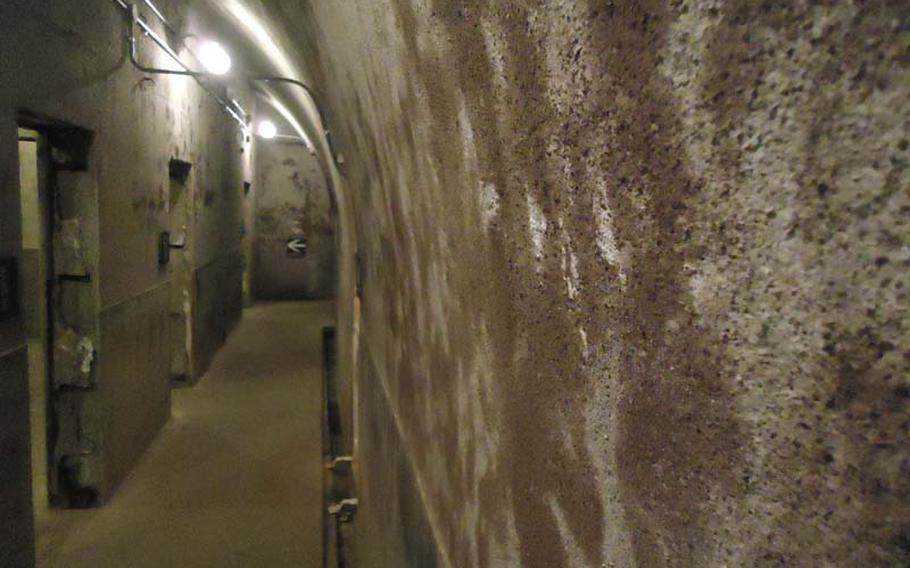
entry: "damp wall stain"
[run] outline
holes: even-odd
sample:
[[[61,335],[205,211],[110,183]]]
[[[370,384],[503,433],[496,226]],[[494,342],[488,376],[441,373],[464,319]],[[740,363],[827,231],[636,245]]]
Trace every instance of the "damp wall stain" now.
[[[260,300],[326,299],[334,297],[336,264],[334,212],[326,183],[318,162],[302,145],[271,143],[258,146],[256,162],[256,188],[253,210],[254,219],[252,245],[253,251],[251,281],[253,297]],[[287,252],[288,240],[303,237],[307,246],[305,257],[290,257]]]
[[[0,6],[0,30],[4,39],[0,91],[0,114],[4,133],[0,169],[4,198],[0,210],[0,247],[4,256],[17,254],[18,242],[6,229],[19,212],[7,200],[16,201],[18,160],[7,144],[16,131],[17,112],[87,129],[93,133],[85,170],[56,173],[57,197],[54,207],[60,222],[77,229],[79,255],[67,254],[58,269],[71,270],[73,260],[85,266],[73,274],[89,274],[90,282],[60,286],[55,311],[57,321],[91,339],[95,352],[92,389],[61,392],[63,409],[55,427],[56,457],[81,454],[87,446],[96,450],[85,458],[87,475],[77,481],[106,501],[168,418],[170,401],[168,299],[178,259],[185,258],[193,284],[196,365],[209,360],[241,314],[240,214],[244,171],[248,164],[249,146],[239,135],[236,125],[203,90],[186,77],[149,76],[134,69],[125,57],[123,11],[112,2],[84,3],[11,0]],[[169,160],[176,157],[193,165],[187,188],[195,206],[186,228],[187,249],[173,252],[170,266],[159,265],[159,234],[170,229],[179,241],[178,229],[169,227]],[[198,2],[156,1],[156,5],[175,20],[202,18]],[[173,64],[168,55],[143,42],[142,59],[149,67]],[[13,417],[30,402],[22,398],[3,400],[2,413]],[[5,476],[3,496],[22,491],[19,476]],[[241,86],[231,94],[250,109],[251,96]],[[27,541],[8,542],[5,529],[0,546],[12,552]],[[15,451],[3,460],[20,464]],[[0,344],[5,338],[6,324],[0,326]],[[28,526],[10,517],[12,525]]]
[[[357,215],[364,281],[359,359],[383,389],[359,409],[362,425],[386,416],[427,519],[442,566],[889,566],[910,563],[910,419],[907,279],[910,247],[910,9],[903,2],[595,1],[582,0],[510,2],[385,0],[273,8],[302,44],[314,81],[322,87]],[[362,553],[417,530],[414,519],[369,506],[360,519]],[[401,473],[365,462],[366,495],[402,489]]]

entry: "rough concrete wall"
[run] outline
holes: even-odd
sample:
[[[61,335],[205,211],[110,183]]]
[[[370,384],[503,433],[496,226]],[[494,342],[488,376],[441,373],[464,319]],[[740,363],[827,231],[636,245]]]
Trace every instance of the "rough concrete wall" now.
[[[200,98],[190,102],[184,112],[177,115],[177,122],[183,122],[173,135],[186,144],[177,156],[194,164],[189,182],[193,196],[193,214],[191,267],[193,287],[192,333],[194,337],[192,359],[193,365],[192,380],[199,380],[239,319],[242,309],[243,257],[241,247],[243,232],[244,181],[252,180],[252,144],[242,136],[236,123],[227,119],[220,110],[208,108],[209,114],[200,116],[198,109],[207,107],[205,93],[198,93]],[[253,106],[245,99],[246,107]]]
[[[122,303],[105,312],[101,319],[101,330],[103,354],[99,361],[99,380],[106,381],[103,390],[109,402],[104,439],[105,448],[103,497],[107,497],[119,481],[124,478],[170,414],[169,363],[168,319],[169,295],[166,287],[154,287],[136,301]]]
[[[361,504],[356,516],[363,520],[355,526],[354,544],[345,552],[354,558],[346,558],[354,566],[411,566],[425,568],[433,568],[439,564],[433,531],[427,516],[427,512],[419,492],[415,490],[417,480],[413,467],[413,462],[402,442],[396,421],[387,402],[384,390],[373,369],[365,369],[364,380],[358,396],[359,404],[370,409],[361,415],[364,421],[359,427],[362,437],[359,441],[358,463],[362,465],[358,481],[357,496]]]
[[[0,353],[0,407],[4,410],[0,415],[0,491],[0,509],[3,513],[0,517],[0,565],[16,568],[33,566],[34,560],[34,542],[31,493],[28,388],[27,370],[28,366],[27,351],[24,346],[10,353]]]
[[[315,157],[310,154],[303,145],[274,142],[262,142],[257,147],[254,228],[254,262],[252,273],[254,297],[261,300],[289,299],[325,299],[333,297],[335,268],[334,231],[332,207],[324,176]],[[307,245],[306,257],[301,258],[287,256],[287,240],[297,236],[305,237]]]
[[[217,352],[224,343],[235,325],[240,319],[243,307],[242,284],[243,261],[241,255],[231,255],[223,257],[196,270],[193,279],[194,292],[193,335],[193,378],[198,381],[208,368]]]
[[[241,254],[243,273],[241,288],[242,303],[245,307],[253,304],[252,287],[252,272],[254,241],[253,229],[255,221],[255,197],[254,192],[256,156],[259,144],[250,144],[246,157],[243,174],[244,188],[241,210]],[[257,117],[258,108],[254,99],[253,106],[249,111]]]
[[[168,307],[161,303],[171,285],[168,270],[158,266],[158,236],[168,225],[168,161],[174,157],[193,163],[191,179],[195,203],[191,249],[199,287],[232,294],[198,309],[219,315],[214,325],[210,316],[202,318],[211,326],[198,332],[216,346],[202,360],[209,359],[239,315],[241,267],[239,245],[244,156],[240,152],[247,142],[220,108],[190,79],[144,75],[134,71],[125,57],[123,13],[111,2],[13,1],[0,5],[0,35],[2,39],[2,112],[25,110],[93,130],[95,136],[87,171],[61,175],[61,196],[77,203],[62,206],[80,212],[93,282],[76,296],[64,298],[64,309],[90,314],[82,324],[94,337],[97,351],[95,389],[64,402],[84,439],[70,439],[74,447],[98,447],[84,480],[99,489],[102,500],[107,497],[169,414],[168,335],[163,329]],[[159,6],[176,20],[192,28],[195,15],[193,3],[162,1]],[[167,57],[143,40],[140,57],[149,65],[171,65]],[[16,161],[11,157],[2,161],[4,170]],[[3,187],[4,195],[16,186]],[[246,93],[233,93],[245,101]]]
[[[422,498],[443,563],[455,566],[626,566],[901,565],[910,562],[908,271],[910,15],[906,2],[696,2],[364,0],[345,3],[313,2],[304,14],[276,1],[274,11],[306,44],[315,84],[324,86],[356,211],[365,271],[361,360],[372,363],[384,395],[360,401],[360,442],[369,445],[377,416],[387,416],[416,475],[411,490]],[[360,516],[362,561],[392,531],[419,531],[412,517]],[[400,490],[401,470],[363,461],[364,496]]]
[[[243,254],[241,248],[243,225],[244,181],[251,179],[251,143],[241,135],[238,126],[210,103],[206,94],[197,91],[197,99],[189,101],[183,112],[176,113],[175,120],[178,124],[171,135],[185,145],[177,151],[178,157],[194,164],[188,184],[193,197],[190,264],[192,287],[192,366],[191,381],[199,380],[239,319],[242,309]]]

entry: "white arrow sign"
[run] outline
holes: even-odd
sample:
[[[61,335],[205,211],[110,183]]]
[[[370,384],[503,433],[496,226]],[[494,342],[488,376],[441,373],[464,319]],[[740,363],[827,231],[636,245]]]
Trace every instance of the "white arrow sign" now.
[[[301,237],[297,237],[288,240],[287,245],[287,250],[289,255],[296,255],[301,256],[305,254],[307,249],[307,244],[305,239]]]

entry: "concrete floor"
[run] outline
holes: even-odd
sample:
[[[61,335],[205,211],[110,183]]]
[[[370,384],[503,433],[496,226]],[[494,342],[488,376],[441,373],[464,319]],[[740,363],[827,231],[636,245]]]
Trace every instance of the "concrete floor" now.
[[[322,528],[321,417],[321,328],[331,324],[333,311],[331,302],[262,304],[247,310],[242,321],[202,381],[193,388],[174,390],[172,418],[107,506],[92,511],[51,511],[37,514],[39,567],[84,567],[321,567]]]

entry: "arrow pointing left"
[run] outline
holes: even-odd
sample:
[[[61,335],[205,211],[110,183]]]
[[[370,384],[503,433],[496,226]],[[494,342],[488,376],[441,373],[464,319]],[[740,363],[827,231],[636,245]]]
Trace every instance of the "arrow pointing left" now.
[[[297,256],[301,256],[305,254],[307,249],[307,244],[305,239],[300,237],[288,239],[287,246],[287,250],[289,255]]]

